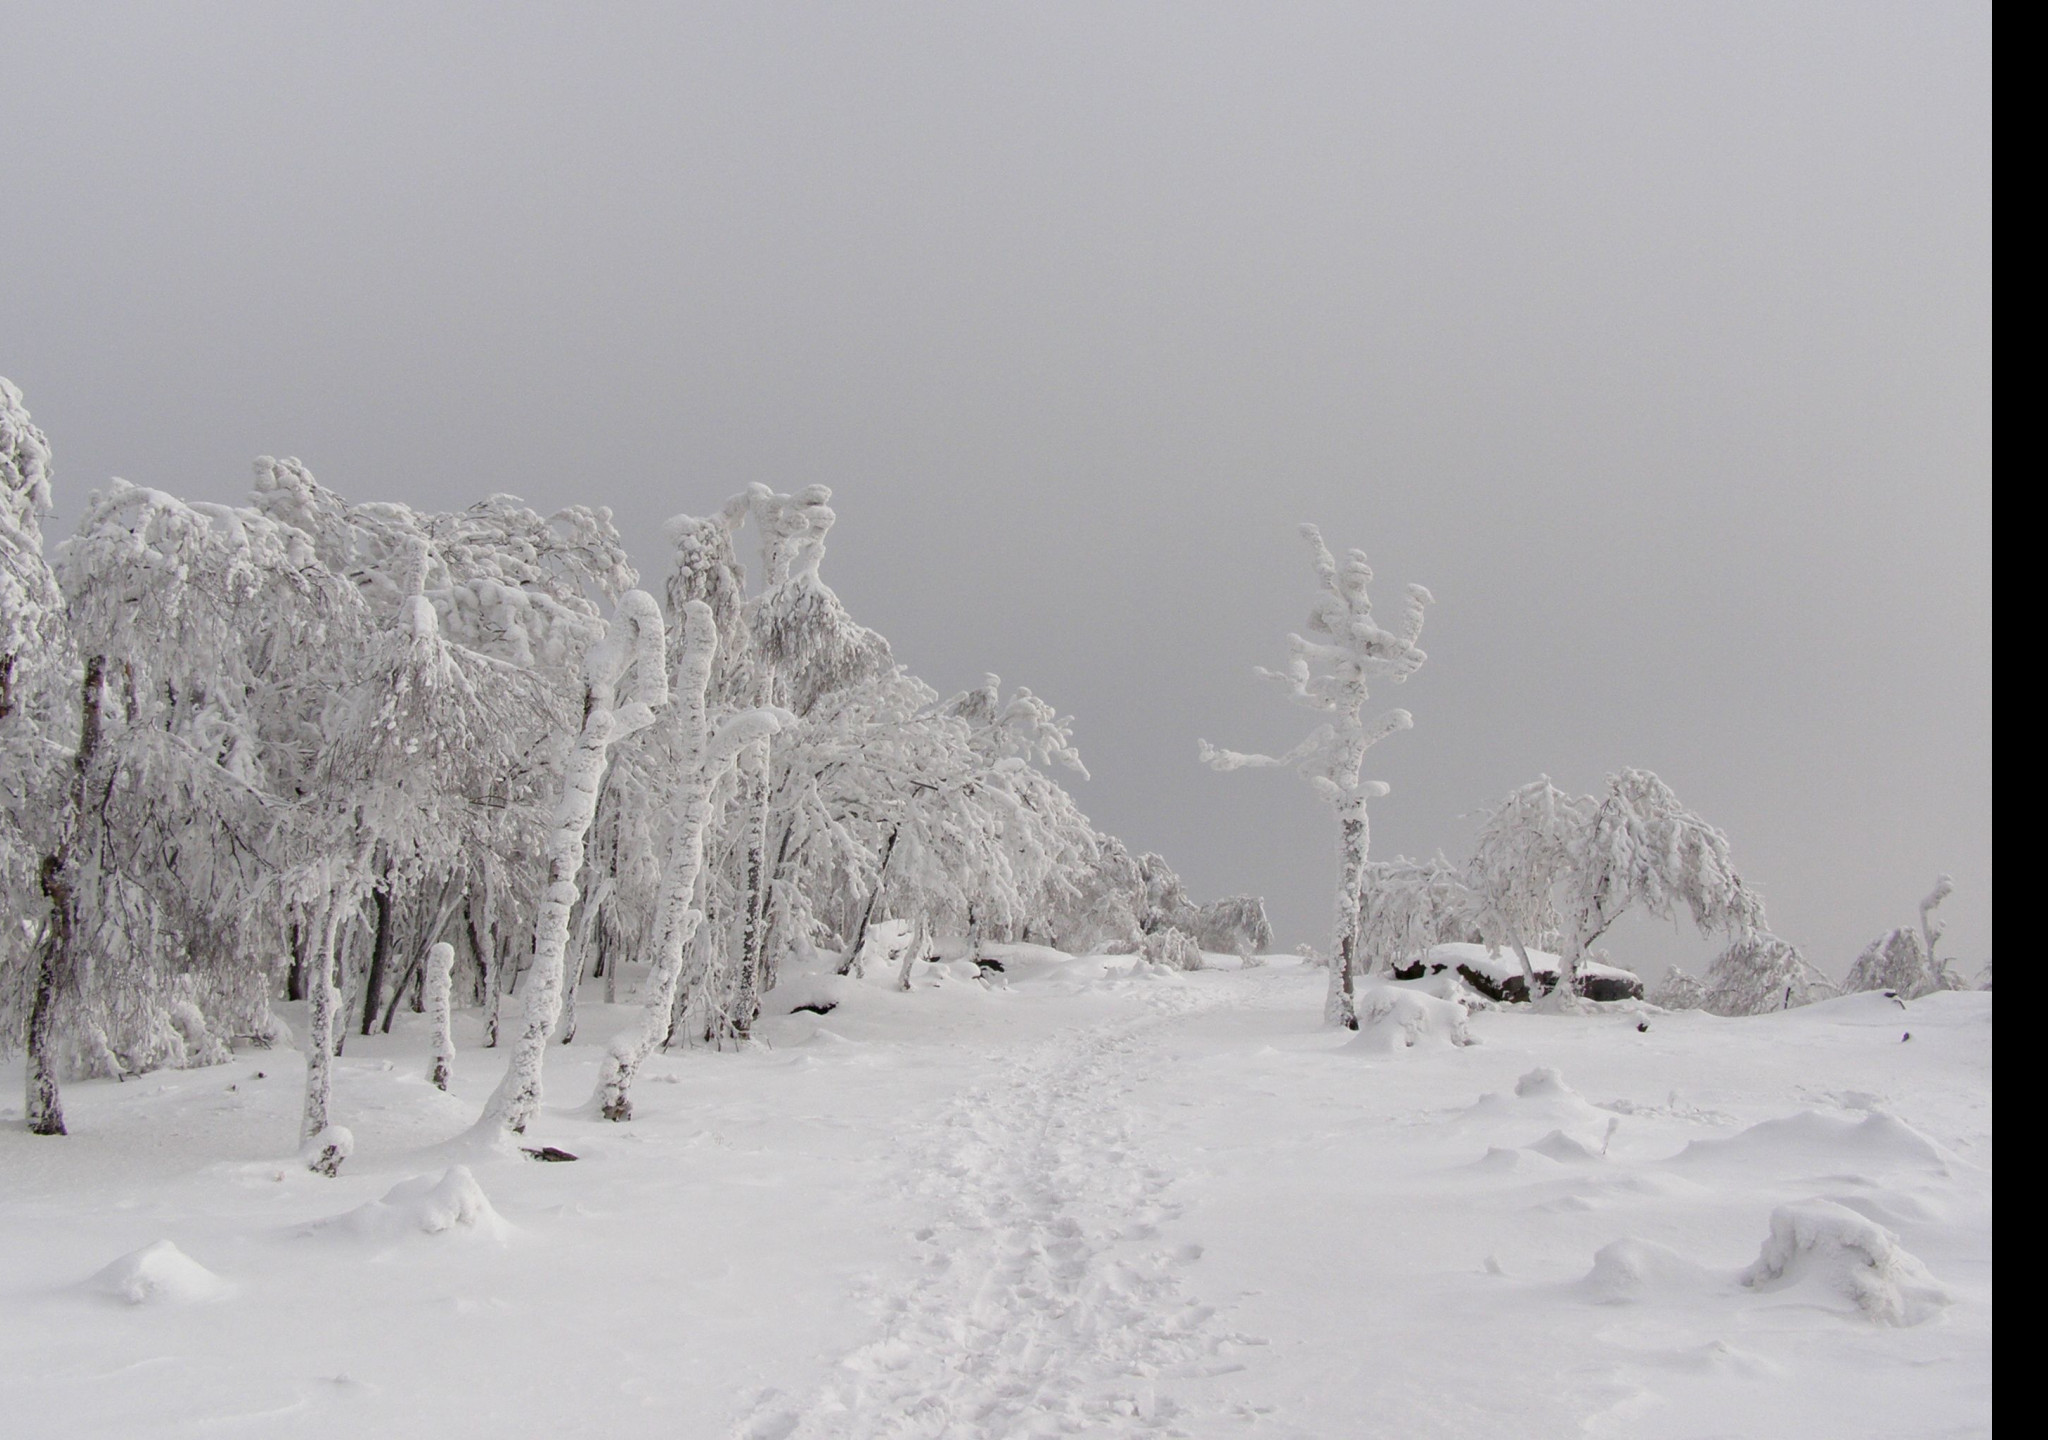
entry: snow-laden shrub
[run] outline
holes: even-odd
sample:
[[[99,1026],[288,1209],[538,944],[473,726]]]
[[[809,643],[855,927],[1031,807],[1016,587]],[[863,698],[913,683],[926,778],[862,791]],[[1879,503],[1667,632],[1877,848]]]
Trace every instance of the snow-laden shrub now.
[[[1952,878],[1943,874],[1920,904],[1920,930],[1898,927],[1870,943],[1853,964],[1843,988],[1850,993],[1881,990],[1892,991],[1908,1001],[1937,991],[1967,988],[1961,978],[1935,952],[1945,926],[1933,913],[1953,890]]]
[[[1707,987],[1703,982],[1680,967],[1672,965],[1649,997],[1652,1003],[1669,1010],[1687,1010],[1703,1008],[1707,994]]]
[[[1745,1287],[1769,1291],[1799,1288],[1830,1300],[1850,1302],[1856,1311],[1876,1323],[1910,1326],[1930,1318],[1950,1303],[1950,1295],[1931,1276],[1922,1262],[1899,1246],[1897,1235],[1834,1200],[1817,1199],[1773,1210],[1769,1234],[1757,1258],[1740,1276]]]
[[[1766,931],[1756,931],[1737,940],[1713,962],[1706,976],[1701,1008],[1725,1017],[1751,1015],[1807,1005],[1836,993],[1836,987],[1806,961],[1797,947]]]
[[[1273,934],[1262,897],[1245,895],[1229,897],[1203,905],[1196,912],[1193,934],[1202,949],[1219,953],[1232,953],[1249,958],[1270,949]]]
[[[1205,966],[1201,948],[1193,936],[1181,929],[1170,926],[1146,936],[1144,954],[1149,962],[1170,969],[1184,971],[1199,971]]]

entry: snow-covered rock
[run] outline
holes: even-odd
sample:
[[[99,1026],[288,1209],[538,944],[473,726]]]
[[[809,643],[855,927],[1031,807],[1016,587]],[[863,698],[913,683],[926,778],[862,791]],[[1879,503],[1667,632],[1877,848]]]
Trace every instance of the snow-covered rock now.
[[[1801,1291],[1828,1301],[1848,1300],[1857,1312],[1877,1323],[1912,1326],[1932,1317],[1950,1303],[1949,1293],[1933,1279],[1922,1262],[1899,1246],[1897,1235],[1845,1206],[1829,1200],[1817,1199],[1774,1209],[1769,1232],[1756,1261],[1742,1273],[1742,1284],[1758,1291]]]
[[[1458,942],[1433,946],[1410,973],[1454,972],[1490,1000],[1521,1003],[1530,999],[1518,956],[1513,950],[1489,951],[1485,945]],[[1642,979],[1629,970],[1589,961],[1580,965],[1580,992],[1596,1002],[1643,998]],[[1562,962],[1558,956],[1549,952],[1528,949],[1529,966],[1541,983],[1554,983]]]

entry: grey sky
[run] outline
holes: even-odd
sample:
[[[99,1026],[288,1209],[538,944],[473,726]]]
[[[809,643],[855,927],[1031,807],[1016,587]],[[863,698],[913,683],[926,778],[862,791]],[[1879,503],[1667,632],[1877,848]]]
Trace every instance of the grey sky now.
[[[55,444],[64,517],[110,473],[211,499],[239,497],[255,453],[296,454],[343,493],[447,508],[502,489],[541,505],[611,503],[646,570],[660,574],[659,519],[706,508],[747,481],[832,484],[841,518],[826,573],[852,608],[941,690],[994,670],[1071,710],[1096,779],[1076,792],[1097,823],[1173,859],[1198,893],[1265,892],[1284,940],[1325,940],[1333,826],[1298,780],[1197,768],[1196,736],[1244,749],[1289,744],[1308,718],[1250,675],[1302,621],[1311,589],[1296,521],[1371,553],[1388,607],[1411,578],[1434,588],[1429,667],[1397,693],[1418,723],[1371,756],[1395,792],[1375,809],[1375,853],[1463,852],[1473,810],[1541,771],[1583,790],[1626,763],[1654,768],[1727,832],[1780,929],[1834,973],[1949,869],[1954,950],[1975,963],[1990,943],[1990,9],[1927,5],[273,5],[0,5],[0,361]],[[1637,926],[1612,947],[1622,963],[1703,955],[1693,942]]]

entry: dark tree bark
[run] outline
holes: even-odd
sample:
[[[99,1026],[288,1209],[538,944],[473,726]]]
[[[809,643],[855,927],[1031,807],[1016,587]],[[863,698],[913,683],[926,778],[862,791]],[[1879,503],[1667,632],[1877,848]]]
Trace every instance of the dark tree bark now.
[[[390,870],[387,864],[381,879],[372,891],[375,916],[374,935],[364,981],[363,1008],[360,1033],[365,1036],[372,1034],[383,993],[393,938],[393,905]]]

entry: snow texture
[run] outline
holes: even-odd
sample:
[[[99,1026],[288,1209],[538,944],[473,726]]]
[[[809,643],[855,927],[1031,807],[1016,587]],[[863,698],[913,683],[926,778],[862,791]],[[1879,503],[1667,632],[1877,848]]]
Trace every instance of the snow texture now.
[[[225,1281],[189,1257],[167,1238],[119,1258],[95,1274],[90,1283],[95,1292],[131,1306],[156,1305],[181,1305],[211,1301],[225,1297],[232,1289]]]

